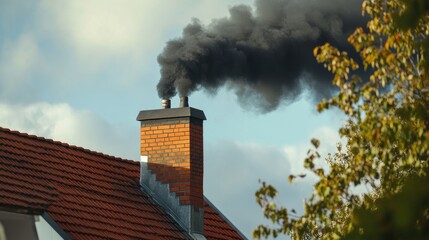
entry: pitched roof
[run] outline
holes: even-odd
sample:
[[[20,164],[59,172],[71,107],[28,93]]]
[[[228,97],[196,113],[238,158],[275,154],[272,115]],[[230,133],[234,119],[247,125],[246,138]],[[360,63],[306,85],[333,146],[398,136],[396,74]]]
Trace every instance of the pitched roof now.
[[[73,239],[185,239],[189,237],[165,211],[147,196],[141,189],[139,180],[140,176],[140,166],[138,162],[122,159],[59,142],[14,131],[0,127],[0,192],[0,208],[6,208],[25,210],[31,213],[45,212]],[[243,239],[242,235],[224,218],[210,202],[206,200],[204,211],[205,236],[209,239]]]

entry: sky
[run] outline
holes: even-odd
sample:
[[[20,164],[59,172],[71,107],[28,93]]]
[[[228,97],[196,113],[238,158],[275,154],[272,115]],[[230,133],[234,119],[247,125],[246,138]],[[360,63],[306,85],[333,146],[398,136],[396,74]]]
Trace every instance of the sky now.
[[[0,1],[0,126],[49,138],[132,160],[139,160],[139,123],[135,119],[140,110],[158,109],[162,106],[156,87],[160,77],[160,66],[156,60],[170,39],[180,39],[184,27],[197,17],[203,25],[209,25],[213,19],[228,17],[230,8],[238,4],[247,4],[254,9],[253,0],[160,0],[156,1],[134,0],[76,0],[72,1],[32,0]],[[275,185],[280,192],[279,202],[289,208],[301,209],[305,198],[310,196],[315,177],[311,176],[292,184],[287,183],[288,174],[302,174],[304,160],[312,138],[321,139],[321,153],[325,154],[334,150],[339,139],[337,131],[346,117],[334,110],[318,114],[312,91],[303,91],[292,101],[281,100],[276,108],[261,112],[251,102],[258,101],[257,96],[250,98],[240,98],[236,88],[226,84],[213,91],[202,89],[193,92],[189,99],[190,106],[204,111],[207,119],[204,123],[204,193],[247,237],[251,238],[251,231],[259,224],[265,224],[262,211],[256,203],[254,195],[259,186],[259,179]],[[178,107],[179,99],[176,95],[172,100],[172,107]]]

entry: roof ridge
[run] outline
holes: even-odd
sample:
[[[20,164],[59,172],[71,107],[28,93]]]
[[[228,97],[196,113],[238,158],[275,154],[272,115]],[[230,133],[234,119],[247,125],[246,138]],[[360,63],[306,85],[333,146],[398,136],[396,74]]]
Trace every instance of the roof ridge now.
[[[90,150],[90,149],[74,145],[69,144],[64,142],[58,141],[52,139],[29,134],[20,132],[21,131],[14,130],[8,129],[10,128],[5,128],[0,126],[0,132],[3,132],[16,135],[27,138],[44,142],[46,142],[57,145],[69,148],[83,152],[92,154],[98,156],[111,158],[116,160],[120,160],[126,162],[130,162],[132,163],[137,161],[129,159],[128,159],[115,156],[96,151]]]

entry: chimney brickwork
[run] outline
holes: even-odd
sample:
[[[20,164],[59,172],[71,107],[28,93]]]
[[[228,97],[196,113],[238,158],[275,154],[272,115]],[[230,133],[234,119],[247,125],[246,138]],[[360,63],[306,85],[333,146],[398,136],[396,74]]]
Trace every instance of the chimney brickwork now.
[[[189,117],[142,121],[141,126],[141,156],[148,156],[148,167],[156,176],[157,180],[170,185],[170,191],[175,193],[180,199],[181,205],[193,205],[194,208],[202,208],[204,204],[203,201],[203,133],[202,120],[196,120]]]
[[[151,110],[141,111],[136,119],[141,122],[141,156],[142,160],[141,165],[141,180],[142,188],[165,206],[166,210],[173,214],[187,231],[193,234],[203,234],[204,230],[204,222],[203,171],[204,167],[203,162],[203,121],[206,120],[203,111],[189,107],[183,107],[179,108],[167,108],[156,110]]]

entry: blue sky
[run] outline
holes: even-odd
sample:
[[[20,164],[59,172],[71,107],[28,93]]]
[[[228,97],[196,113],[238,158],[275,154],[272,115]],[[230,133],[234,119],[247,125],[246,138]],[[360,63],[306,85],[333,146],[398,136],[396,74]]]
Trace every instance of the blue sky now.
[[[228,17],[228,7],[240,3],[252,5],[252,1],[244,0],[172,0],[146,1],[132,0],[116,1],[112,0],[38,1],[16,0],[12,1],[0,0],[0,126],[49,138],[134,160],[139,160],[139,124],[135,119],[140,110],[160,108],[161,102],[157,95],[156,86],[160,76],[156,58],[169,39],[180,37],[182,28],[195,17],[207,24],[214,18]],[[322,114],[316,113],[316,105],[306,92],[295,102],[282,104],[276,111],[260,114],[239,104],[233,90],[223,87],[214,95],[199,90],[190,96],[190,106],[204,110],[207,117],[204,128],[205,154],[205,195],[247,236],[251,237],[251,230],[259,224],[265,223],[260,209],[253,198],[258,186],[258,178],[273,183],[281,192],[280,200],[287,206],[299,208],[311,192],[313,178],[292,184],[287,184],[288,174],[302,172],[302,165],[311,138],[316,137],[322,140],[322,154],[333,150],[338,140],[337,130],[344,118],[339,112],[331,111]],[[172,107],[179,106],[177,97],[172,99]]]

